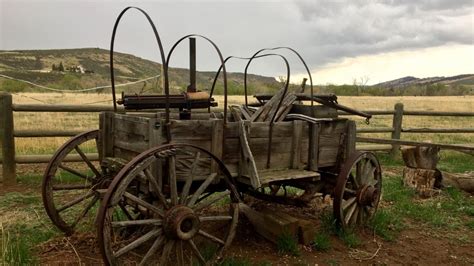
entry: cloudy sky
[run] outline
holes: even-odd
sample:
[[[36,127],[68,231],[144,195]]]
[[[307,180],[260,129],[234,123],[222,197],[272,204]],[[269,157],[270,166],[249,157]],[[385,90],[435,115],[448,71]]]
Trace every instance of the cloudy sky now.
[[[113,25],[117,16],[124,7],[132,5],[145,9],[155,22],[167,53],[175,41],[188,33],[197,33],[207,36],[217,43],[224,55],[249,56],[262,47],[289,46],[299,51],[309,65],[316,83],[323,84],[341,84],[363,79],[372,84],[409,75],[420,77],[455,75],[474,72],[474,0],[398,0],[363,1],[359,0],[265,1],[115,1],[101,0],[89,1],[67,0],[0,0],[0,50],[96,47],[108,48]],[[143,16],[133,11],[126,14],[119,28],[116,46],[117,50],[159,62],[157,46],[150,28]],[[286,72],[281,59],[275,57],[258,60],[250,68],[251,72],[264,75],[279,76]],[[219,65],[216,55],[204,41],[198,41],[198,70],[215,70]],[[291,63],[292,81],[299,83],[305,70],[294,55],[285,53]],[[171,60],[171,66],[187,67],[187,45],[182,45]],[[244,62],[230,62],[228,70],[238,72],[243,71]]]

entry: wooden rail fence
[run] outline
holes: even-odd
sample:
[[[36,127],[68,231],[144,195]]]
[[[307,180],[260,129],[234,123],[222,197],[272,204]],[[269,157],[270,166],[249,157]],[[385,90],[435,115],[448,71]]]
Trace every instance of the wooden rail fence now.
[[[13,104],[11,94],[5,93],[0,93],[0,146],[2,150],[1,154],[0,163],[2,163],[2,176],[1,180],[4,184],[9,183],[14,183],[16,179],[16,164],[47,163],[51,159],[52,155],[15,155],[15,138],[34,137],[67,137],[76,135],[87,130],[15,130],[13,112],[90,112],[113,111],[113,106],[54,105],[22,104]],[[391,133],[391,139],[375,139],[358,137],[356,142],[365,143],[385,144],[386,145],[369,147],[368,150],[382,151],[381,150],[389,151],[392,155],[396,154],[400,145],[417,145],[417,142],[404,141],[400,141],[401,133],[474,133],[474,128],[402,128],[403,116],[451,116],[474,117],[474,112],[444,112],[422,111],[405,111],[402,103],[396,103],[393,110],[375,111],[363,111],[374,116],[385,115],[393,116],[393,120],[392,127],[362,128],[357,130],[357,133]],[[474,147],[469,146],[442,144],[443,148],[458,150],[463,150],[474,151]],[[66,159],[70,161],[80,161],[81,157],[72,155]],[[98,154],[87,154],[91,159],[98,160]],[[343,112],[338,113],[342,116],[348,116],[352,114]]]

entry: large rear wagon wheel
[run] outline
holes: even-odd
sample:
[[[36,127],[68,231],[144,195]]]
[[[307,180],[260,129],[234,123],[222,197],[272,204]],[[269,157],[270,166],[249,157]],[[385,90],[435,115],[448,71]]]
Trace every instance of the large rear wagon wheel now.
[[[338,177],[334,193],[334,198],[333,209],[335,217],[340,226],[345,229],[365,225],[370,218],[375,214],[380,198],[382,190],[382,175],[380,165],[375,155],[369,152],[356,152],[344,163]]]
[[[238,194],[227,169],[214,155],[204,149],[184,144],[170,144],[151,149],[137,156],[120,171],[106,193],[100,207],[97,220],[99,245],[105,263],[110,265],[133,264],[146,265],[159,263],[159,265],[193,265],[206,264],[220,257],[224,249],[229,246],[234,237],[238,219]],[[217,165],[217,173],[210,173],[211,165]]]
[[[98,163],[93,161],[89,154],[97,152],[99,148],[98,137],[99,133],[97,129],[77,135],[70,139],[57,150],[47,167],[44,174],[42,184],[42,196],[45,209],[52,222],[61,230],[67,234],[72,234],[77,226],[85,220],[93,221],[95,211],[90,211],[95,208],[99,199],[99,195],[96,190],[104,184],[104,174]],[[72,157],[80,159],[75,162],[67,161]]]

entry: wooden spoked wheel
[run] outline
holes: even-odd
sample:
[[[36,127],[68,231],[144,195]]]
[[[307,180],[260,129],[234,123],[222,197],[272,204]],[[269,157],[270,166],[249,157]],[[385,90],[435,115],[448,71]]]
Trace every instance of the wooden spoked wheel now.
[[[345,162],[338,177],[334,193],[334,200],[333,209],[335,217],[342,228],[349,228],[364,225],[374,214],[377,208],[380,199],[382,186],[382,178],[380,165],[374,154],[369,152],[356,152]]]
[[[53,223],[61,230],[67,234],[72,234],[76,226],[83,221],[93,221],[93,219],[87,219],[95,216],[95,211],[91,211],[99,200],[99,196],[96,190],[104,185],[104,179],[105,175],[97,162],[93,162],[88,154],[93,153],[97,153],[98,147],[98,129],[80,134],[70,139],[58,149],[49,163],[44,173],[42,185],[42,196],[44,205],[47,213]],[[72,157],[76,157],[76,162],[68,162]]]
[[[238,206],[239,196],[228,171],[219,159],[204,149],[186,144],[170,144],[148,150],[137,156],[124,167],[114,179],[103,199],[97,218],[99,246],[105,263],[113,265],[124,264],[140,264],[179,265],[206,264],[220,257],[223,251],[231,242],[234,236],[238,220]]]

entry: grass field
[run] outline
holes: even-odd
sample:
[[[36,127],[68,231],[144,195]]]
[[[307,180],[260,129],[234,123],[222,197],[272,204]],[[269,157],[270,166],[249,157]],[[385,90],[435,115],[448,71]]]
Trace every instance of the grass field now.
[[[395,104],[399,102],[403,103],[405,110],[448,111],[474,111],[474,96],[415,97],[411,96],[400,97],[344,96],[339,98],[339,103],[361,110],[393,110]],[[98,128],[98,114],[94,113],[14,113],[15,129],[20,130],[46,130],[62,129],[67,130],[82,130]],[[62,93],[18,93],[13,95],[15,104],[52,104],[105,105],[112,104],[110,94],[84,94]],[[474,128],[474,117],[437,117],[403,116],[403,127],[408,128]],[[16,138],[17,154],[38,154],[51,153],[64,142],[66,138],[49,138],[45,139],[33,138]],[[420,141],[428,141],[436,143],[474,143],[474,134],[424,134],[402,133],[402,139]],[[366,125],[364,119],[357,117],[351,117],[357,121],[358,128],[377,127],[392,127],[392,116],[376,116],[371,119],[370,125]],[[228,96],[229,104],[243,104],[244,96]],[[363,134],[367,136],[389,138],[390,133],[378,133],[376,134]],[[219,95],[214,97],[221,108],[223,104],[223,97]],[[253,97],[249,97],[249,101],[254,101]]]

